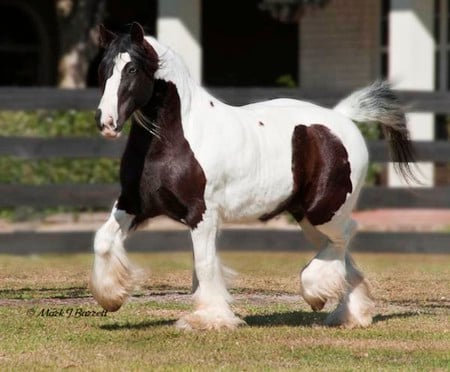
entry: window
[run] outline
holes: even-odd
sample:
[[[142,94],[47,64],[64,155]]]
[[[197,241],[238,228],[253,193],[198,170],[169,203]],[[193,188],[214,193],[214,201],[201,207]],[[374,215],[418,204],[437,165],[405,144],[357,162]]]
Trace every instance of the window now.
[[[52,42],[49,37],[52,30],[51,17],[47,17],[48,10],[52,8],[52,4],[44,1],[38,6],[17,1],[11,1],[0,5],[0,58],[1,62],[0,77],[0,85],[28,86],[49,84],[53,82],[52,76],[56,65],[52,55]]]
[[[105,17],[103,21],[106,27],[116,32],[127,32],[131,22],[136,21],[140,23],[144,27],[146,34],[152,35],[156,35],[157,1],[158,0],[129,0],[125,1],[121,0],[108,0],[106,4]],[[98,86],[98,75],[97,70],[104,51],[100,51],[91,63],[88,71],[87,84],[89,86]]]
[[[436,45],[435,54],[435,89],[442,92],[450,90],[450,0],[434,0],[434,37]],[[435,136],[436,140],[448,140],[450,137],[450,115],[437,114],[435,118]],[[435,170],[435,185],[448,185],[450,182],[450,165],[447,163],[436,163]]]
[[[388,58],[389,36],[389,13],[391,5],[391,0],[382,0],[381,5],[381,14],[380,37],[380,78],[387,79],[389,74],[388,67]]]
[[[208,0],[202,0],[202,34],[203,56],[203,84],[213,86],[274,86],[278,85],[293,86],[298,85],[298,38],[299,28],[297,22],[289,23],[280,22],[271,16],[270,12],[260,10],[260,0],[230,0],[221,2]]]

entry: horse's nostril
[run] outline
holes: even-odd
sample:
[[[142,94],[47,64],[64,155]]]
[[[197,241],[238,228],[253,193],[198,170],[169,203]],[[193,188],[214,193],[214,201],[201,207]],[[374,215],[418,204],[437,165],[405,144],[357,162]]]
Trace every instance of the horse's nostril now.
[[[115,125],[114,127],[114,121],[112,117],[110,116],[108,116],[105,121],[104,124],[104,126],[110,129],[114,129]]]

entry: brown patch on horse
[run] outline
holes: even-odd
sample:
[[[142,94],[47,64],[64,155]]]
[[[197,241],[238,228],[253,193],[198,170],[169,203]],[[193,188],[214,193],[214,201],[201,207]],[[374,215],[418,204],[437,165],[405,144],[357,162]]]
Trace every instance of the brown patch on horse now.
[[[264,126],[264,123],[261,121],[258,122],[260,126]]]
[[[213,107],[214,107],[214,105],[213,101],[210,101],[210,106]]]
[[[274,211],[264,215],[260,219],[264,221],[269,219],[284,211],[288,211],[299,221],[306,216],[312,225],[319,225],[329,222],[346,200],[347,196],[353,189],[350,177],[351,170],[347,152],[341,141],[325,126],[318,124],[309,126],[299,125],[295,127],[292,139],[292,169],[294,181],[294,191],[290,198],[283,203]]]
[[[123,209],[129,213],[136,215],[133,226],[137,225],[147,219],[160,215],[165,215],[175,220],[183,222],[191,228],[195,228],[202,219],[203,214],[206,209],[204,198],[206,179],[202,168],[196,159],[184,135],[181,121],[180,100],[176,86],[171,82],[156,79],[154,87],[154,93],[150,102],[141,110],[145,116],[158,125],[159,138],[153,136],[133,122],[125,152],[121,164],[121,179],[122,191],[118,203],[118,208]]]

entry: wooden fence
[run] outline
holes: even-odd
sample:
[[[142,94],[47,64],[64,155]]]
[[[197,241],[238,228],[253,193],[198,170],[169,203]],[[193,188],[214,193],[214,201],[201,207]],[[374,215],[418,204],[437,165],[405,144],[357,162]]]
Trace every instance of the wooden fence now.
[[[21,206],[44,207],[64,206],[73,207],[99,207],[108,208],[118,195],[119,187],[113,184],[102,185],[98,184],[74,185],[66,184],[33,186],[0,184],[0,208]],[[125,141],[107,141],[100,137],[90,138],[48,138],[0,137],[0,156],[12,156],[24,159],[120,157]],[[99,102],[98,89],[74,90],[60,90],[52,88],[0,88],[0,110],[69,109],[94,109]],[[409,189],[405,188],[371,187],[364,188],[358,205],[358,209],[385,208],[450,208],[450,185],[439,187]],[[450,233],[363,233],[358,234],[353,245],[354,249],[371,251],[440,252],[450,253]],[[42,251],[83,251],[91,248],[92,233],[45,233],[23,232],[21,233],[0,235],[0,252],[23,253]],[[213,94],[232,104],[242,104],[275,97],[294,97],[312,101],[325,106],[332,106],[346,94],[337,93],[325,95],[294,89],[236,88],[210,89]],[[296,238],[284,232],[266,230],[262,231],[227,231],[222,237],[222,245],[226,248],[257,249],[279,249],[292,250],[307,246],[299,233]],[[136,250],[189,249],[190,245],[186,232],[155,232],[138,234],[130,243],[130,248]],[[402,100],[413,112],[429,112],[450,114],[450,94],[419,92],[398,92]],[[418,160],[445,163],[450,162],[450,141],[435,141],[431,142],[415,142]],[[369,144],[371,160],[385,163],[388,159],[386,142],[372,140]]]

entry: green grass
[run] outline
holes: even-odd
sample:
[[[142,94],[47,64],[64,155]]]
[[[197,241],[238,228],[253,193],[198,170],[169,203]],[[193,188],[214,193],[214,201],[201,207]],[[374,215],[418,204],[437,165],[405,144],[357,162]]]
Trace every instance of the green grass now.
[[[238,298],[233,308],[249,325],[234,331],[208,332],[182,332],[173,327],[173,322],[192,308],[189,299],[191,271],[191,255],[187,253],[147,254],[131,254],[132,259],[150,273],[141,290],[120,311],[101,317],[67,317],[70,310],[99,311],[86,288],[92,257],[88,255],[0,256],[0,370],[15,370],[71,369],[78,370],[281,370],[386,370],[397,371],[450,370],[450,256],[357,254],[355,259],[369,276],[378,305],[378,313],[372,326],[366,329],[330,329],[320,325],[327,312],[312,313],[300,298],[295,297],[298,292],[298,269],[308,261],[310,255],[299,253],[252,253],[223,253],[223,261],[240,272],[230,290]],[[43,310],[63,311],[64,316],[50,317],[37,315]]]

